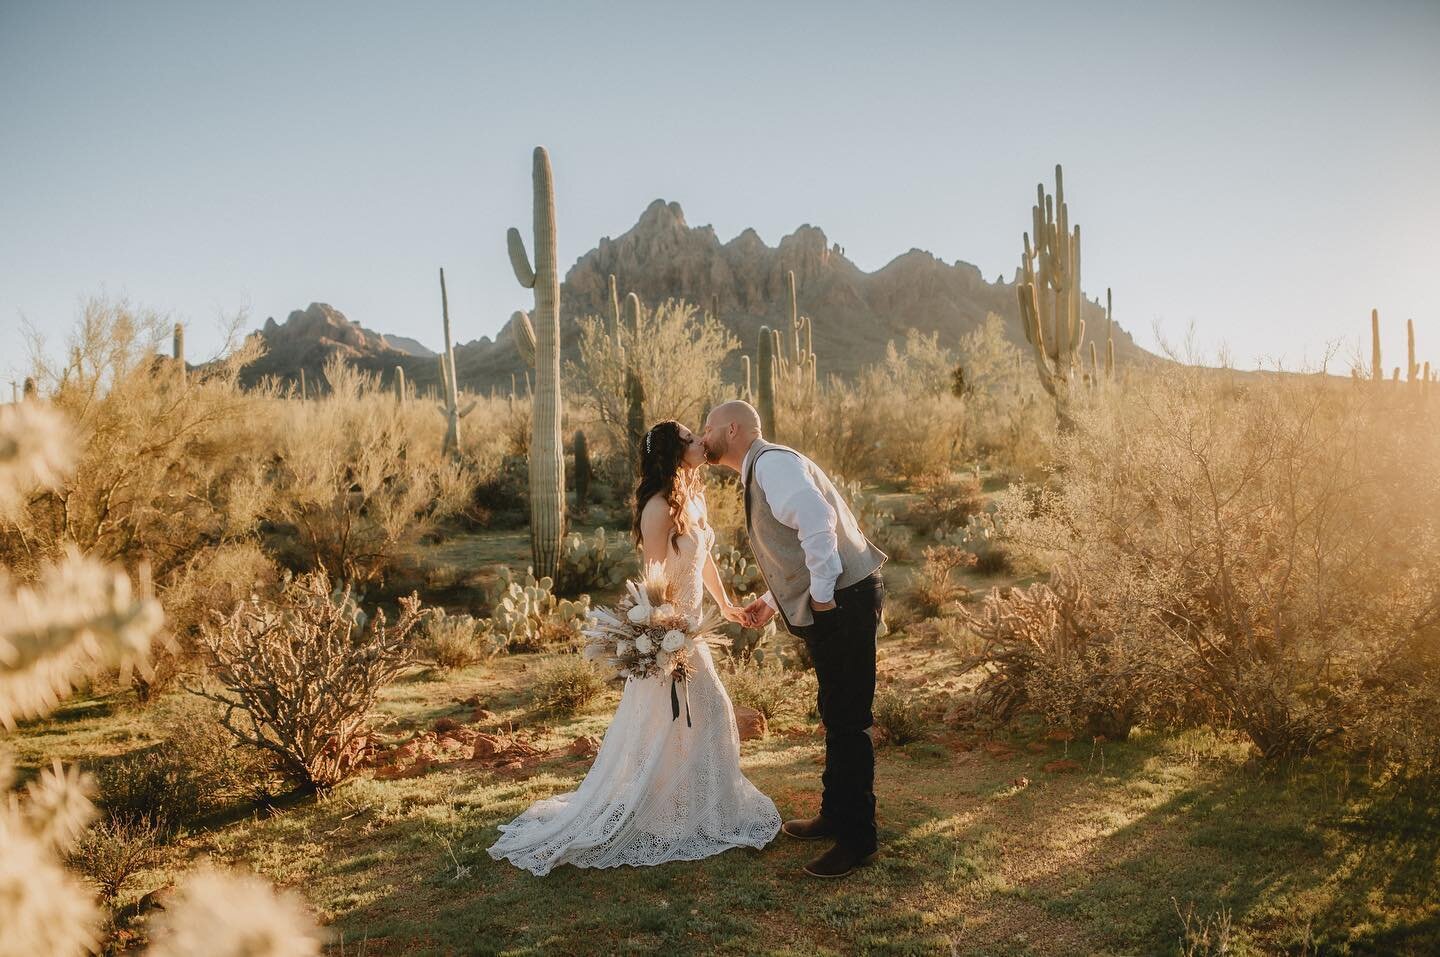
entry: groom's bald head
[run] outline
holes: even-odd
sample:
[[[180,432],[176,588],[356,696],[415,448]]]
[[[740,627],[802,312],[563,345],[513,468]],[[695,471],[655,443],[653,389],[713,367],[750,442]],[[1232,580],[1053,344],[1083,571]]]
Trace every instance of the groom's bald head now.
[[[742,400],[729,400],[711,410],[704,424],[702,440],[707,460],[713,464],[723,464],[738,470],[745,453],[756,438],[761,436],[761,426],[759,414],[751,404]]]
[[[731,424],[735,424],[744,432],[749,432],[759,436],[761,432],[761,424],[758,412],[750,403],[742,400],[729,400],[715,407],[707,418],[706,426],[713,424],[717,429],[727,429]]]

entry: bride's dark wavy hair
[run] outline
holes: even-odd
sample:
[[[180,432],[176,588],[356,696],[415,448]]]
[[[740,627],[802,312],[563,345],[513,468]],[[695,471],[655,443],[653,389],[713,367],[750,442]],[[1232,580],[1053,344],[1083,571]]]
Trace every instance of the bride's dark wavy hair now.
[[[686,476],[681,467],[687,445],[680,435],[680,423],[674,420],[666,420],[653,425],[642,440],[638,481],[634,494],[633,534],[637,545],[641,543],[641,517],[646,504],[655,494],[663,494],[674,526],[670,543],[672,548],[677,548],[678,539],[689,530],[690,520],[686,507],[687,499],[696,493],[699,482],[699,469]]]

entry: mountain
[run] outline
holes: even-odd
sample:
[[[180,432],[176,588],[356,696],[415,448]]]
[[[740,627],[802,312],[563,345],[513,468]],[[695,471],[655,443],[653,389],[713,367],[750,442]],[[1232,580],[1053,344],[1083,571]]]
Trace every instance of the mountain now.
[[[609,314],[608,277],[614,273],[621,296],[634,291],[648,307],[669,298],[684,299],[707,311],[717,301],[719,318],[740,339],[743,351],[753,354],[761,325],[778,326],[786,311],[786,271],[795,271],[799,312],[812,318],[814,347],[822,373],[849,376],[883,356],[888,341],[903,339],[908,329],[939,333],[941,345],[954,347],[960,336],[980,326],[991,311],[1004,318],[1008,337],[1026,350],[1013,281],[987,282],[976,266],[962,261],[949,263],[914,248],[872,272],[861,271],[819,227],[804,224],[771,248],[750,228],[723,244],[710,225],[690,227],[678,203],[655,200],[631,229],[616,238],[604,237],[566,272],[561,291],[562,356],[577,358],[576,318]],[[284,351],[266,366],[277,375],[298,357],[309,367],[317,353],[344,349],[362,367],[387,372],[399,364],[422,387],[439,379],[433,353],[411,340],[382,336],[363,329],[324,304],[312,304],[308,310],[293,313],[282,327],[269,321],[262,332],[270,348]],[[508,325],[492,342],[488,337],[455,346],[461,385],[475,391],[506,390],[526,373]],[[1155,358],[1135,344],[1132,335],[1116,323],[1114,333],[1117,361],[1145,361]],[[1100,340],[1106,324],[1103,305],[1088,298],[1083,308],[1088,338]]]
[[[771,248],[750,228],[723,244],[710,225],[690,227],[678,203],[655,200],[632,228],[617,238],[604,237],[568,270],[561,289],[562,355],[574,358],[577,337],[569,331],[578,316],[609,314],[608,277],[614,273],[621,296],[633,291],[649,306],[671,297],[684,299],[707,311],[718,298],[718,315],[753,355],[760,325],[778,326],[787,310],[785,273],[795,271],[799,313],[812,317],[814,346],[822,372],[849,376],[883,356],[888,341],[902,339],[911,327],[926,333],[939,331],[941,345],[954,346],[961,335],[979,327],[991,311],[1005,319],[1009,339],[1028,350],[1020,323],[1014,281],[987,282],[975,266],[960,260],[950,264],[924,251],[913,248],[874,272],[861,271],[819,227],[804,224]],[[456,347],[462,382],[472,387],[508,389],[511,373],[524,374],[508,325],[492,342]],[[1117,362],[1152,359],[1117,322],[1114,331]],[[1102,303],[1088,299],[1083,310],[1088,337],[1103,336],[1105,317]]]

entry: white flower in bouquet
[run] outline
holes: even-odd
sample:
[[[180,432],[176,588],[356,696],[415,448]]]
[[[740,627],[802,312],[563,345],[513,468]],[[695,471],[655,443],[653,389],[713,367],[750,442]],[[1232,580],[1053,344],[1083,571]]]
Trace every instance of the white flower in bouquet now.
[[[638,603],[630,608],[627,614],[629,621],[635,624],[642,624],[648,622],[652,611],[648,605]]]
[[[663,636],[661,643],[662,650],[669,652],[673,652],[679,649],[683,646],[685,639],[684,633],[678,630],[672,629]]]
[[[642,654],[649,654],[653,648],[653,643],[648,634],[642,633],[635,638],[635,648]]]
[[[660,620],[675,617],[675,611],[673,605],[667,603],[661,605],[653,610],[652,616],[652,620]]]
[[[629,654],[633,647],[633,643],[626,639],[618,639],[616,646],[616,653],[618,657],[623,657]]]

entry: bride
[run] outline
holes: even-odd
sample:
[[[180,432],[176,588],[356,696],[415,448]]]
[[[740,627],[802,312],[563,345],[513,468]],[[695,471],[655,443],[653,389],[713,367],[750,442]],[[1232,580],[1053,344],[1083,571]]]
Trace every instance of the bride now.
[[[774,804],[745,777],[739,768],[739,738],[732,705],[716,671],[708,645],[698,646],[688,690],[691,721],[673,720],[668,679],[627,677],[621,700],[591,768],[577,790],[537,801],[509,823],[499,825],[500,837],[488,850],[493,859],[506,859],[540,877],[562,862],[581,867],[637,866],[703,858],[736,846],[763,847],[773,839],[783,823]],[[727,619],[739,622],[743,613],[728,597],[713,558],[714,532],[708,521],[699,469],[705,461],[700,438],[674,420],[657,423],[644,435],[639,482],[635,492],[635,529],[645,563],[661,562],[674,589],[676,610],[686,615],[699,614],[707,589]]]

